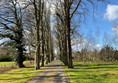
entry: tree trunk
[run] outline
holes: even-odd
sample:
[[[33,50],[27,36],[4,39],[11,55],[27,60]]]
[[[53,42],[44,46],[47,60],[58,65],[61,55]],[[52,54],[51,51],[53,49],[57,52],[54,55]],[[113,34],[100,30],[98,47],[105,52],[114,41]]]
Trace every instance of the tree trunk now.
[[[48,55],[48,61],[50,64],[50,55]]]
[[[65,65],[68,65],[68,61],[67,50],[67,45],[66,34],[65,35],[65,43],[64,41],[65,45],[64,48],[65,46],[65,54],[64,52],[65,60]],[[65,34],[66,32],[66,27],[65,29]]]
[[[40,62],[39,60],[40,58],[39,59],[40,55],[39,57],[40,52],[39,48],[40,50],[40,44],[39,40],[40,42],[39,37],[39,27],[37,21],[35,21],[35,25],[36,29],[35,31],[36,35],[36,45],[35,58],[35,70],[40,69],[39,62]]]
[[[42,65],[40,66],[44,66],[44,44],[45,42],[43,36],[43,26],[42,28]]]
[[[48,60],[48,55],[46,53],[46,63],[47,65],[49,61]]]
[[[64,7],[65,11],[64,13],[65,15],[64,14],[65,19],[65,23],[66,31],[67,45],[67,49],[68,63],[68,68],[73,68],[72,58],[71,45],[70,32],[70,11],[69,4],[69,0],[65,1],[67,0],[64,1],[67,3],[64,3],[65,7],[64,5],[65,9]]]
[[[39,62],[40,62],[39,59],[39,47],[40,49],[39,45],[36,46],[35,59],[35,70],[36,70],[40,69]]]
[[[51,36],[51,40],[50,38],[51,44],[51,61],[55,60],[54,59],[53,48],[54,47],[53,44],[52,34]]]
[[[29,48],[30,60],[30,64],[32,64],[31,59],[31,53],[30,46],[29,44]]]
[[[23,52],[23,46],[19,46],[21,47],[18,47],[17,53],[18,51],[18,58],[17,56],[18,63],[17,63],[19,68],[25,67],[23,64],[24,59]]]
[[[67,28],[66,30],[68,31],[66,33],[67,33],[67,56],[68,56],[68,68],[73,68],[73,63],[72,63],[71,40],[70,40],[70,25],[68,21]],[[69,21],[69,20],[68,20]]]
[[[25,67],[23,63],[24,62],[19,62],[18,65],[19,68]]]
[[[44,8],[44,2],[43,0],[42,4],[41,8],[42,6],[41,11],[42,9],[40,16],[40,23],[41,27],[40,25],[41,29],[41,34],[42,32],[41,36],[42,46],[42,65],[40,66],[44,66],[44,43],[45,45],[44,37],[44,33],[43,20],[43,14],[44,10],[43,12]]]
[[[50,52],[49,44],[49,40],[50,42],[49,37],[49,31],[48,29],[47,40],[47,62],[50,63],[50,53],[49,50]]]
[[[53,50],[51,50],[51,56],[52,54],[51,59],[52,62],[54,59]]]
[[[36,45],[35,58],[35,70],[40,69],[40,64],[39,66],[40,62],[40,39],[39,32],[40,18],[40,14],[41,4],[41,0],[39,0],[38,7],[40,9],[37,9],[36,1],[34,0],[33,0],[34,10],[35,14],[34,12],[35,25],[35,29],[36,39]],[[39,17],[38,15],[39,13]]]
[[[40,66],[44,66],[44,54],[42,57],[42,65]]]

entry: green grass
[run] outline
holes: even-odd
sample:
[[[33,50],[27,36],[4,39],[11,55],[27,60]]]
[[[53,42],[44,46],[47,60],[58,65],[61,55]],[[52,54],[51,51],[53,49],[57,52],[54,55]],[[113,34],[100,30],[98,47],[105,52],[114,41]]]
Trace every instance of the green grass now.
[[[24,68],[16,69],[14,69],[12,70],[3,74],[0,74],[0,83],[24,83],[28,80],[30,79],[37,74],[42,70],[47,67],[41,67],[41,69],[39,70],[34,70],[34,66],[32,65]]]
[[[66,65],[65,68],[65,69],[70,78],[71,82],[72,83],[118,83],[118,64],[114,63],[86,63],[74,61],[73,60],[74,64],[74,69],[68,69]]]
[[[16,64],[14,63],[16,62],[0,62],[0,67],[4,67],[4,66],[8,67]],[[29,61],[24,61],[24,63],[31,62]]]

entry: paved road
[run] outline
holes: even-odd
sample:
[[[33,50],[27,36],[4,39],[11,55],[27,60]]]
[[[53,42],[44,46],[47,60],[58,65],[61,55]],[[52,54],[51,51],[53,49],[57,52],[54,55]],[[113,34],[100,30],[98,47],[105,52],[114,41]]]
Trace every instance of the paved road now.
[[[30,81],[27,83],[68,83],[62,68],[60,62],[57,60],[53,61],[50,65],[51,66],[49,66],[42,72],[40,74]]]

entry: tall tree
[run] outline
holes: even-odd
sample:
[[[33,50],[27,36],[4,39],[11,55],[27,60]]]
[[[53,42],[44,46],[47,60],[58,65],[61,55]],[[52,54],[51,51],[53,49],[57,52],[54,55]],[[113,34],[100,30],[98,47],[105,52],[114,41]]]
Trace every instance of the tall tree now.
[[[40,69],[40,37],[39,30],[40,26],[39,28],[40,24],[40,19],[41,5],[41,0],[33,0],[34,13],[35,25],[35,33],[36,37],[36,41],[35,45],[36,43],[35,57],[35,70]]]
[[[40,14],[41,18],[40,16],[41,20],[40,19],[41,26],[40,24],[41,28],[41,36],[42,48],[42,65],[40,66],[44,66],[44,46],[45,42],[44,38],[45,40],[44,35],[44,28],[43,23],[44,25],[43,20],[44,22],[43,18],[44,8],[44,0],[43,1],[41,7],[42,8],[41,11],[41,16]]]
[[[118,39],[118,22],[114,21],[113,24],[113,28],[112,28],[114,31],[114,36],[113,41],[115,48],[116,51],[116,47]]]
[[[71,30],[71,22],[72,18],[76,15],[78,18],[80,14],[80,18],[81,17],[83,17],[81,16],[85,17],[85,13],[88,13],[90,9],[86,7],[88,4],[94,6],[92,7],[96,7],[96,2],[99,0],[93,0],[95,1],[91,0],[85,0],[87,1],[78,0],[64,0],[59,2],[64,5],[63,6],[64,17],[61,16],[59,12],[55,14],[61,19],[61,20],[64,24],[65,29],[66,33],[67,49],[68,63],[68,68],[73,68],[72,58],[71,45],[71,41],[70,37],[72,36],[70,36]],[[102,2],[107,1],[109,0],[101,0]],[[79,14],[79,15],[78,16],[75,14]]]
[[[3,39],[4,38],[8,38],[11,40],[4,43],[2,44],[7,44],[11,45],[16,49],[14,50],[18,53],[15,56],[15,60],[17,63],[19,67],[24,67],[23,62],[25,60],[24,58],[23,51],[25,51],[24,45],[22,44],[24,40],[23,33],[23,23],[22,18],[23,20],[23,15],[24,11],[22,10],[26,7],[20,4],[24,2],[25,4],[24,0],[23,2],[21,2],[18,0],[1,0],[0,5],[0,29],[1,29],[0,33],[0,37]]]

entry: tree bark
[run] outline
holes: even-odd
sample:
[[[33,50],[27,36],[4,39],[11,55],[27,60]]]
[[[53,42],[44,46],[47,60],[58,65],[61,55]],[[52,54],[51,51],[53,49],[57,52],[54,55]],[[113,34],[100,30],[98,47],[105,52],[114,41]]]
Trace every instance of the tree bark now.
[[[40,19],[41,18],[40,22],[41,24],[41,28],[42,36],[41,34],[42,38],[41,36],[42,46],[42,65],[40,66],[44,66],[44,43],[45,45],[44,37],[44,33],[43,20],[43,16],[44,4],[44,0],[42,4],[42,9],[41,13],[40,17],[41,15]]]
[[[67,50],[68,62],[68,68],[73,68],[72,57],[72,51],[71,53],[72,49],[71,51],[71,46],[70,33],[70,26],[69,22],[70,24],[69,19],[66,27],[67,39]]]
[[[37,8],[36,2],[37,1],[33,0],[34,10],[35,13],[34,14],[35,18],[34,16],[35,22],[35,27],[36,41],[36,45],[35,58],[35,70],[40,69],[40,64],[39,66],[40,62],[40,37],[39,32],[40,18],[40,12],[41,4],[41,0],[39,0],[39,5],[38,3],[39,7],[38,6],[39,10]],[[39,13],[39,17],[38,15]]]
[[[23,46],[22,45],[16,49],[19,49],[17,50],[18,54],[17,60],[18,59],[17,61],[19,62],[17,63],[19,68],[25,67],[23,64],[24,59],[23,52]]]
[[[68,68],[73,68],[72,57],[71,46],[70,33],[70,13],[69,0],[64,0],[64,17],[66,30],[66,34],[67,44],[67,50],[68,64]]]

